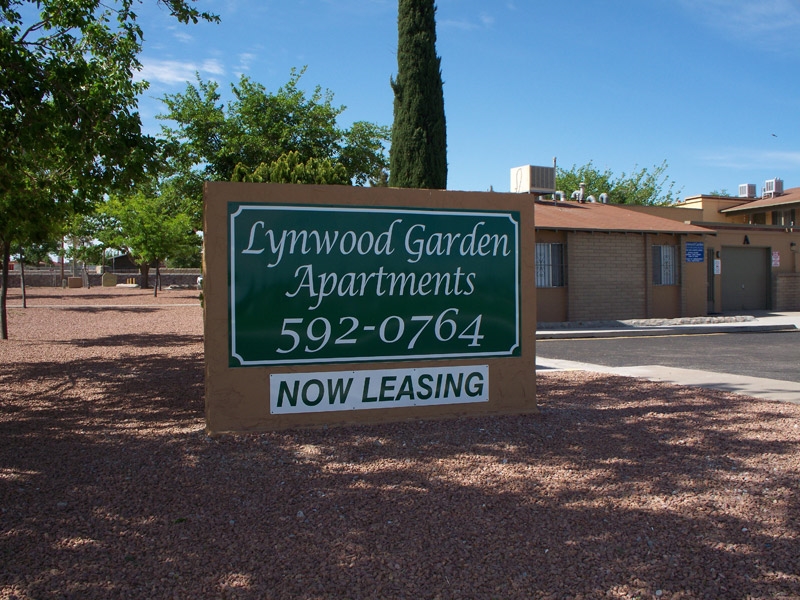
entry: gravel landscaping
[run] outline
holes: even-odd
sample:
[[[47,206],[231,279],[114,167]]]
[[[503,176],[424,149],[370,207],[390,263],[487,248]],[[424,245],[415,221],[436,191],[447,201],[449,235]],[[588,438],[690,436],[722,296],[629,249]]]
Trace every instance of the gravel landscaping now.
[[[28,288],[28,308],[22,310],[18,288],[9,290],[9,340],[0,342],[0,599],[402,598],[407,599],[800,598],[800,405],[772,403],[726,393],[581,372],[541,372],[537,379],[541,414],[291,431],[211,439],[204,433],[202,312],[196,290],[164,290],[154,299],[152,291],[124,288],[60,289]]]

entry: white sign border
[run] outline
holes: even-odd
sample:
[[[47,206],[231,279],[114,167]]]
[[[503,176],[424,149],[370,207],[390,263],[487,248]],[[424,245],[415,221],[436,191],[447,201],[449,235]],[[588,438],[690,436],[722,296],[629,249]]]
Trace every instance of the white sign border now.
[[[229,278],[230,296],[229,300],[230,322],[230,356],[238,360],[241,366],[261,366],[284,365],[347,363],[356,362],[373,362],[473,358],[510,357],[520,345],[521,324],[520,317],[521,303],[520,282],[521,277],[519,249],[520,243],[520,223],[512,218],[511,211],[486,211],[430,210],[395,208],[351,207],[313,205],[305,206],[274,204],[240,204],[238,210],[230,216]],[[236,352],[235,253],[235,218],[247,210],[267,211],[290,210],[301,212],[343,212],[436,215],[445,216],[462,216],[488,218],[507,218],[513,225],[516,242],[514,257],[515,261],[515,327],[516,337],[514,345],[507,351],[490,352],[407,355],[389,355],[354,357],[346,357],[273,360],[246,360]]]

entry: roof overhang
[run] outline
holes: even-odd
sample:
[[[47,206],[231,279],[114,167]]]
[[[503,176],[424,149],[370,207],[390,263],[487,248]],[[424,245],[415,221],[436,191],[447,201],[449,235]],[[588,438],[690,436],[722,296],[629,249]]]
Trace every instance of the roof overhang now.
[[[755,200],[729,208],[720,209],[719,213],[730,214],[738,214],[754,212],[760,212],[779,207],[784,207],[796,205],[796,208],[800,208],[800,188],[792,188],[780,196]]]

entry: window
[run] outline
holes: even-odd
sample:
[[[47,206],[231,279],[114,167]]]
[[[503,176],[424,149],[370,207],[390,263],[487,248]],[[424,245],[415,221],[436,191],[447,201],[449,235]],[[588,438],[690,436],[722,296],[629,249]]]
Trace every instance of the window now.
[[[536,288],[546,288],[561,287],[565,286],[565,245],[560,243],[536,243],[536,254],[535,258],[536,268]]]
[[[652,246],[653,280],[653,285],[678,285],[678,246],[658,245]]]
[[[789,209],[791,210],[775,211],[772,212],[772,224],[781,226],[792,227],[796,222],[796,213],[795,209]]]

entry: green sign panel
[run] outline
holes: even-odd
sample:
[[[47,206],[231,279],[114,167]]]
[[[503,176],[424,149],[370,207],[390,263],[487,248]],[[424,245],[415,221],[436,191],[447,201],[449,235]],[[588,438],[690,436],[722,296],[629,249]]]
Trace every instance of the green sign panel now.
[[[252,366],[369,361],[519,356],[520,352],[520,321],[519,212],[368,208],[232,203],[228,203],[229,232],[229,366]]]

